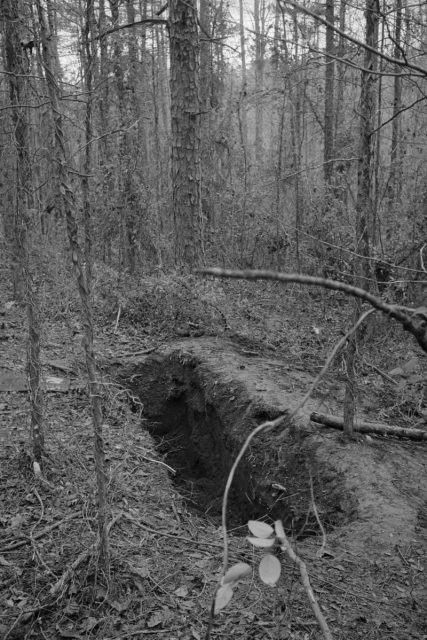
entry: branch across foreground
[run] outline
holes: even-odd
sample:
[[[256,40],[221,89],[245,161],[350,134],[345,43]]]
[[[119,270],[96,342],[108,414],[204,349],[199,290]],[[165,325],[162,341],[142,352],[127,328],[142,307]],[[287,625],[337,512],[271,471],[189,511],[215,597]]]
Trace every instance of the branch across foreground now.
[[[310,286],[315,286],[342,292],[365,301],[373,307],[402,325],[404,329],[413,335],[425,353],[427,353],[427,307],[412,308],[390,304],[365,290],[346,283],[314,276],[290,273],[283,273],[266,270],[230,270],[218,268],[205,268],[197,270],[197,274],[208,275],[219,278],[227,278],[253,280],[271,280],[289,283],[297,283]]]

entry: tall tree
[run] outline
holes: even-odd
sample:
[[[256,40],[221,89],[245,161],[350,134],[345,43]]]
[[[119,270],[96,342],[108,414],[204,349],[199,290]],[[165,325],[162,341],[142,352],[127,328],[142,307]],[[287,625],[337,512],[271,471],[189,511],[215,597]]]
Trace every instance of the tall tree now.
[[[244,153],[247,153],[248,144],[247,143],[247,118],[245,100],[247,88],[247,75],[246,52],[245,25],[244,10],[243,0],[239,0],[239,24],[240,44],[241,66],[242,81],[241,86],[241,97],[239,102],[239,106],[242,134],[242,144],[244,149]]]
[[[170,48],[171,125],[172,129],[172,175],[173,211],[175,234],[175,259],[178,266],[191,268],[201,264],[203,255],[203,241],[201,205],[200,124],[199,73],[199,36],[198,32],[196,0],[170,0],[169,6]]]
[[[334,57],[335,51],[333,23],[334,25],[334,0],[326,0],[326,4],[325,17],[328,23],[326,27],[325,66],[325,85],[324,108],[324,176],[326,189],[330,185],[333,172],[333,165],[332,160],[334,156],[334,82],[335,62]]]
[[[260,166],[263,159],[263,111],[262,96],[264,85],[264,69],[265,63],[264,59],[265,49],[265,38],[264,34],[265,24],[265,0],[254,0],[254,14],[255,36],[255,87],[255,154],[257,166]]]
[[[355,223],[356,251],[354,257],[354,277],[355,285],[360,288],[368,288],[370,273],[370,243],[369,232],[372,213],[372,169],[374,156],[373,139],[373,133],[375,126],[375,117],[376,95],[375,85],[376,57],[375,50],[378,31],[379,7],[379,0],[366,0],[365,15],[365,39],[369,48],[365,48],[364,65],[361,74],[361,89],[359,110],[360,118],[356,211]],[[344,430],[349,435],[353,434],[355,407],[355,374],[354,369],[357,341],[362,335],[360,330],[352,335],[348,342],[346,361],[348,378],[346,388],[344,403]],[[361,307],[360,302],[356,298],[354,310],[355,316],[360,316]]]
[[[93,315],[92,311],[91,288],[84,265],[84,255],[80,244],[77,224],[75,216],[76,204],[70,178],[71,170],[64,131],[64,120],[57,81],[55,74],[55,51],[52,47],[52,39],[44,5],[41,0],[36,0],[36,4],[39,21],[43,62],[46,75],[46,84],[54,120],[55,147],[54,154],[58,175],[57,183],[58,187],[57,201],[61,215],[66,221],[71,255],[76,274],[78,290],[82,307],[82,321],[84,333],[83,345],[85,356],[89,390],[91,401],[94,435],[94,451],[98,496],[98,519],[99,553],[101,566],[108,581],[110,572],[110,562],[107,520],[107,499],[104,444],[103,436],[102,390],[98,377],[94,349]]]
[[[95,23],[94,0],[87,0],[83,12],[82,41],[82,65],[83,77],[86,95],[85,124],[85,144],[82,182],[83,202],[83,215],[85,235],[84,248],[87,281],[91,282],[92,254],[92,217],[90,193],[89,177],[92,171],[93,143],[93,86],[95,59],[94,39],[93,39]]]
[[[8,77],[16,157],[16,192],[14,200],[14,234],[15,261],[13,282],[16,296],[24,301],[27,310],[28,326],[27,371],[30,395],[31,417],[31,438],[34,459],[41,465],[44,445],[43,422],[44,395],[41,386],[41,373],[40,342],[41,326],[37,277],[33,273],[34,269],[31,263],[29,238],[34,222],[31,218],[33,193],[32,184],[29,126],[28,117],[29,81],[32,39],[28,39],[28,32],[25,28],[25,9],[23,0],[2,0],[0,7],[0,14],[5,26],[5,64]]]
[[[402,182],[401,177],[401,117],[400,113],[402,106],[402,78],[400,65],[396,62],[395,67],[393,105],[392,133],[390,159],[389,194],[390,200],[398,199],[400,195],[400,190]],[[402,0],[396,0],[395,11],[396,9],[394,36],[394,57],[398,60],[402,59]]]

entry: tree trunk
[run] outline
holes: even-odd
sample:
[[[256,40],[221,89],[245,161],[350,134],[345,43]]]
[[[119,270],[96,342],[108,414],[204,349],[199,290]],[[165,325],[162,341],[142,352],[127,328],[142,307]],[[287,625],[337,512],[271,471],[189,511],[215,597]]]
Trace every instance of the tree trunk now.
[[[92,209],[90,199],[90,194],[89,177],[92,172],[92,158],[93,150],[92,146],[93,130],[92,104],[93,98],[93,79],[95,55],[94,44],[92,38],[95,24],[94,5],[94,0],[86,0],[86,4],[84,8],[84,20],[82,32],[83,39],[82,46],[82,62],[86,96],[85,125],[85,152],[83,166],[82,186],[83,204],[84,244],[84,252],[87,283],[91,283],[92,267]]]
[[[46,83],[54,119],[55,141],[54,151],[59,184],[58,202],[65,217],[73,265],[75,269],[79,294],[82,306],[82,321],[84,332],[83,346],[85,355],[92,411],[94,434],[94,451],[98,496],[98,524],[100,565],[108,582],[110,573],[109,545],[107,523],[107,500],[104,444],[102,430],[102,388],[98,380],[94,349],[94,342],[90,285],[87,281],[82,250],[78,238],[78,230],[74,213],[76,206],[69,173],[70,162],[66,147],[58,84],[55,77],[54,53],[51,47],[51,38],[44,8],[41,0],[35,0],[39,18],[43,60],[46,76]]]
[[[265,9],[264,0],[254,0],[255,47],[255,84],[254,88],[255,94],[255,155],[257,167],[261,166],[263,158],[263,112],[262,97],[264,82],[264,51],[265,47],[264,38]]]
[[[295,174],[294,186],[295,192],[295,252],[297,267],[297,271],[301,273],[300,234],[303,225],[301,199],[300,169],[301,161],[301,75],[300,71],[296,71],[296,86],[289,89],[292,107],[291,120],[291,138],[293,161],[293,171]],[[296,65],[301,65],[299,46],[299,28],[296,11],[294,11],[293,26],[293,31]]]
[[[324,108],[324,173],[325,187],[327,191],[330,186],[333,173],[333,165],[332,160],[334,156],[334,84],[335,62],[332,56],[335,52],[334,39],[334,32],[332,27],[326,26],[326,32],[325,65],[325,85]],[[326,0],[326,5],[325,18],[332,26],[334,23],[334,0]]]
[[[239,111],[241,120],[242,136],[242,143],[245,153],[248,153],[247,125],[246,103],[247,79],[246,54],[245,32],[244,19],[244,9],[243,0],[239,0],[239,15],[240,19],[239,24],[240,44],[241,54],[241,72],[242,76],[241,95],[239,107]]]
[[[19,30],[19,26],[25,23],[24,6],[22,0],[3,0],[0,13],[5,25],[5,65],[8,75],[14,137],[16,152],[16,174],[17,180],[14,206],[15,210],[14,221],[14,294],[25,302],[28,322],[27,365],[31,413],[31,440],[34,459],[41,465],[44,446],[43,421],[44,396],[41,386],[40,336],[41,327],[37,279],[34,275],[30,257],[30,234],[32,223],[30,211],[32,184],[31,159],[29,145],[30,139],[27,113],[29,97],[27,84],[30,71],[30,62],[29,55],[22,45],[22,35]]]
[[[203,255],[201,203],[200,129],[199,70],[199,38],[197,24],[196,0],[170,0],[170,77],[171,99],[172,151],[172,171],[173,215],[175,231],[175,263],[182,268],[194,268],[201,264]]]
[[[375,70],[376,58],[374,51],[366,49],[364,59],[364,68],[361,73],[361,90],[359,111],[360,117],[359,151],[358,170],[358,184],[356,204],[356,220],[355,224],[356,242],[356,250],[354,258],[354,285],[360,288],[367,288],[371,271],[369,261],[370,256],[369,235],[370,222],[372,217],[371,177],[373,158],[372,132],[375,127],[375,108],[376,104],[375,81],[375,75],[370,72]],[[359,329],[350,337],[347,352],[347,380],[344,403],[344,430],[347,435],[353,435],[356,395],[356,385],[354,371],[354,364],[357,340],[362,338],[363,329]],[[379,8],[378,0],[366,0],[366,42],[370,47],[375,48],[376,43]],[[354,315],[356,320],[360,316],[361,308],[360,300],[356,299],[354,305]]]
[[[395,64],[393,107],[392,134],[390,157],[389,196],[391,202],[399,200],[402,182],[401,163],[401,121],[400,112],[402,108],[402,82],[401,69],[400,65]],[[402,0],[396,0],[396,17],[394,39],[394,56],[397,60],[402,58],[401,38],[402,32]]]

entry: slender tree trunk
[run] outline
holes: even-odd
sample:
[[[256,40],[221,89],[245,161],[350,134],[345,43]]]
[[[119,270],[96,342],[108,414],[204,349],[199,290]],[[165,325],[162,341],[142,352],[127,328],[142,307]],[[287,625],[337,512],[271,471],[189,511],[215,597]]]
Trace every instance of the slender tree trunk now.
[[[248,176],[249,178],[250,165],[248,139],[248,129],[246,105],[247,87],[246,41],[245,36],[244,7],[243,0],[239,0],[239,28],[240,42],[241,64],[241,85],[238,103],[238,116],[240,140],[242,149],[243,168],[243,187],[240,222],[240,260],[243,265],[246,251],[247,237],[247,229],[246,231],[247,220]]]
[[[169,6],[170,14],[170,76],[171,98],[172,148],[172,173],[173,213],[175,232],[175,259],[178,266],[192,268],[202,263],[203,255],[201,201],[200,132],[199,67],[199,38],[197,24],[196,0],[170,0]]]
[[[93,84],[95,57],[94,44],[92,37],[95,25],[94,0],[86,0],[86,4],[84,8],[84,20],[82,34],[82,51],[83,73],[86,95],[85,126],[85,145],[82,182],[83,204],[84,244],[84,251],[86,275],[86,281],[90,284],[92,275],[92,239],[93,235],[92,228],[92,215],[90,197],[89,176],[92,172],[93,140],[92,104],[93,98]]]
[[[29,147],[30,139],[27,114],[29,97],[28,85],[30,70],[30,57],[21,43],[20,25],[25,24],[25,10],[23,0],[2,0],[0,7],[0,15],[5,24],[5,66],[8,73],[9,91],[12,108],[12,117],[16,155],[16,180],[14,244],[14,266],[15,272],[14,281],[15,295],[25,302],[28,322],[27,365],[31,413],[31,440],[34,459],[41,465],[44,446],[43,421],[44,395],[41,386],[41,370],[40,345],[41,325],[37,279],[34,274],[30,256],[31,227],[34,222],[30,216],[30,208],[32,197],[32,183],[31,160]]]
[[[390,201],[399,200],[402,182],[401,161],[401,121],[400,112],[402,108],[402,82],[401,69],[400,65],[395,64],[393,107],[392,134],[390,158],[389,195]],[[394,37],[394,57],[398,60],[402,58],[402,49],[401,45],[402,33],[402,0],[396,0],[396,17]]]
[[[246,105],[247,79],[246,50],[245,34],[244,9],[243,0],[239,0],[239,19],[240,17],[239,26],[240,43],[241,59],[241,72],[242,76],[241,91],[241,95],[239,108],[242,125],[242,143],[246,154],[248,151],[248,133],[247,122]]]
[[[374,157],[372,139],[372,133],[375,123],[375,111],[376,101],[375,80],[376,76],[371,72],[375,70],[376,57],[373,51],[365,50],[364,63],[364,69],[361,73],[361,91],[359,111],[360,115],[359,155],[358,168],[358,185],[356,205],[356,221],[355,225],[356,241],[356,254],[354,258],[354,280],[356,287],[367,289],[370,275],[370,241],[369,237],[370,221],[372,217],[372,165]],[[347,373],[348,377],[344,402],[344,430],[349,436],[353,435],[356,395],[356,385],[354,371],[354,364],[357,340],[363,336],[360,329],[350,337],[347,353]],[[378,30],[379,6],[379,0],[366,0],[366,42],[370,47],[375,48]],[[359,318],[361,310],[360,300],[356,299],[354,310],[354,316]]]
[[[264,0],[254,0],[255,47],[255,152],[256,164],[260,166],[263,159],[263,112],[262,97],[264,82],[264,33],[265,11]]]
[[[295,190],[295,252],[298,273],[301,269],[300,240],[300,233],[303,225],[301,199],[300,169],[301,161],[301,86],[300,88],[301,74],[299,70],[296,74],[296,86],[290,89],[292,106],[291,125],[291,138],[293,161],[293,167],[295,174],[294,186]],[[298,66],[301,64],[299,46],[299,29],[296,10],[294,11],[293,30],[295,53],[296,62]]]
[[[52,49],[49,28],[42,0],[36,0],[39,19],[43,59],[46,76],[46,82],[54,119],[55,143],[55,156],[59,186],[58,201],[66,221],[72,260],[76,274],[78,289],[82,306],[82,320],[84,332],[83,344],[85,355],[93,418],[95,463],[98,494],[98,524],[100,564],[108,582],[110,574],[110,565],[107,514],[108,507],[107,500],[104,443],[102,431],[102,389],[98,379],[94,350],[92,307],[90,288],[84,267],[84,258],[78,237],[78,229],[74,213],[76,206],[74,194],[71,187],[69,157],[67,153],[59,91],[55,76],[54,53]]]
[[[333,165],[332,160],[334,156],[334,86],[335,62],[332,56],[335,54],[334,33],[332,27],[326,26],[326,32],[325,65],[325,85],[324,108],[324,177],[326,190],[330,187],[333,174]],[[326,5],[325,18],[332,26],[334,23],[334,0],[326,0]]]
[[[110,102],[109,79],[109,68],[107,38],[101,37],[99,43],[99,63],[96,68],[96,74],[95,83],[99,88],[99,92],[100,96],[97,102],[97,111],[100,135],[101,135],[98,145],[99,163],[100,172],[102,176],[102,198],[97,207],[98,210],[107,209],[107,203],[111,202],[112,196],[112,188],[108,173],[109,171],[108,166],[110,162],[111,154],[111,150],[107,134],[109,117],[108,108]],[[109,212],[106,222],[100,233],[100,238],[103,260],[111,266],[112,258],[112,227],[111,212]],[[105,0],[98,0],[98,29],[100,34],[104,33],[107,27],[107,19],[105,7]]]
[[[377,129],[375,143],[375,157],[373,181],[373,203],[371,237],[371,242],[373,247],[377,247],[378,242],[381,241],[379,212],[381,199],[380,186],[381,136],[382,111],[383,95],[383,77],[381,73],[383,69],[384,61],[380,57],[378,65],[378,69],[380,73],[378,77],[377,98],[377,116],[376,127]],[[382,54],[384,50],[385,36],[386,9],[385,0],[382,0],[382,6],[381,35],[379,35],[379,49]]]
[[[215,171],[214,164],[215,160],[212,136],[212,102],[213,98],[212,89],[212,46],[209,40],[211,32],[211,13],[209,0],[199,0],[199,18],[201,27],[200,44],[200,100],[201,122],[201,149],[202,171],[202,208],[205,221],[205,242],[207,246],[211,246],[211,238],[213,237],[214,219],[213,187],[215,178]]]
[[[336,115],[335,124],[335,133],[334,137],[335,143],[340,136],[344,118],[344,77],[346,67],[344,63],[339,61],[337,64],[337,75],[336,92],[335,111]],[[345,34],[346,26],[346,0],[340,0],[339,19],[339,27],[341,32]],[[339,34],[338,39],[338,48],[337,55],[340,60],[344,58],[345,52],[345,37]]]

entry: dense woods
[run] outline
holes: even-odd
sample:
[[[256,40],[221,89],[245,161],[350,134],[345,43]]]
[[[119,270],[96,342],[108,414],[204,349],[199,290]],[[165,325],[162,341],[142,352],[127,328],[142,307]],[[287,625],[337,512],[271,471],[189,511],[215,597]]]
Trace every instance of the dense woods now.
[[[158,2],[49,2],[43,3],[53,71],[45,67],[42,28],[36,4],[3,2],[2,146],[5,160],[1,168],[3,237],[16,244],[13,210],[19,194],[12,187],[23,148],[16,122],[27,130],[27,211],[32,247],[60,249],[63,219],[56,195],[59,168],[55,153],[54,119],[47,88],[51,73],[56,84],[67,160],[66,170],[72,174],[76,216],[85,239],[87,260],[135,274],[179,266],[193,267],[205,262],[221,266],[276,267],[351,280],[356,254],[361,256],[365,286],[385,288],[390,280],[403,297],[411,280],[415,292],[421,247],[426,236],[425,89],[426,13],[424,3],[405,6],[400,2],[382,7],[379,2],[348,6],[343,1],[300,5],[292,2],[254,3],[201,2],[197,16],[195,3],[172,2],[169,9]]]
[[[215,434],[230,421],[230,442],[211,463],[186,451],[191,469],[218,467],[223,477],[210,469],[208,481],[222,492],[231,465],[255,435],[292,422],[306,434],[284,445],[296,460],[314,432],[302,427],[302,409],[324,377],[329,391],[305,421],[344,429],[344,439],[326,443],[321,465],[311,467],[310,449],[302,467],[261,443],[262,464],[280,471],[288,465],[305,487],[305,502],[291,503],[294,486],[256,476],[253,449],[249,449],[236,483],[252,506],[232,503],[233,521],[249,519],[254,547],[277,546],[297,568],[323,638],[333,637],[313,592],[305,565],[286,538],[313,526],[323,545],[314,562],[323,562],[327,535],[357,512],[349,486],[339,484],[354,460],[345,446],[357,447],[354,430],[425,442],[427,390],[424,371],[427,338],[427,3],[404,0],[167,0],[0,0],[0,193],[1,345],[5,345],[5,365],[0,366],[0,393],[28,391],[26,443],[7,464],[36,483],[31,490],[43,514],[22,543],[7,539],[0,556],[30,542],[38,563],[37,588],[60,600],[86,562],[91,569],[81,580],[84,594],[93,593],[78,633],[92,634],[99,623],[104,638],[136,637],[135,628],[117,623],[126,593],[145,594],[146,567],[133,565],[134,544],[123,549],[128,575],[122,577],[117,539],[110,546],[110,531],[123,520],[131,527],[148,527],[146,536],[183,534],[189,543],[188,530],[171,527],[184,518],[164,473],[173,471],[144,440],[144,454],[138,454],[141,418],[162,422],[172,431],[199,423]],[[89,423],[93,480],[76,478],[63,460],[60,474],[49,449],[66,403],[49,400],[49,367],[62,375],[84,377],[86,398],[82,415],[73,414],[83,434]],[[85,543],[52,571],[37,549],[35,531],[54,495],[67,475],[87,494],[83,510],[91,531],[78,530]],[[247,399],[241,388],[228,398],[227,386],[260,355],[259,369],[270,374],[272,352],[284,361],[289,356],[297,375],[289,403]],[[226,498],[222,511],[224,554],[223,571],[207,627],[207,640],[216,634],[214,614],[228,604],[238,583],[252,573],[246,562],[227,569]],[[53,616],[46,636],[39,615],[52,601],[39,599],[28,617],[0,625],[0,637],[55,637],[54,627],[64,637],[72,628]],[[173,340],[203,337],[228,338],[241,349],[231,362],[227,348],[215,359],[217,343],[173,349]],[[135,518],[145,507],[131,502],[143,487],[165,527]],[[204,358],[217,374],[223,358],[235,378],[212,392]],[[111,463],[126,438],[112,430],[111,424],[130,427],[126,462],[132,461],[132,473],[120,459],[113,473]],[[368,462],[354,473],[377,491],[376,459],[365,451]],[[259,577],[267,586],[280,579],[280,563],[270,556]],[[263,515],[275,521],[281,493],[291,516],[273,527],[253,520]],[[145,487],[134,472],[148,461],[160,466]],[[166,627],[172,619],[164,612],[147,614],[147,628]],[[422,460],[405,454],[409,480],[421,476]],[[101,583],[105,619],[90,626]],[[70,620],[80,610],[75,586],[65,610]],[[200,359],[203,383],[181,368]],[[370,369],[378,378],[362,395],[360,378]],[[196,626],[198,611],[186,636],[176,629],[172,638],[202,637]],[[26,383],[10,383],[8,368],[25,371]],[[359,502],[381,514],[382,498],[365,498]],[[20,402],[11,411],[0,395],[0,413],[20,415]],[[13,608],[15,593],[0,592],[0,602]],[[62,436],[72,451],[83,452],[70,433]],[[335,628],[353,638],[345,624],[329,615]],[[253,471],[259,495],[244,483]],[[341,386],[339,395],[328,376],[332,368]],[[142,354],[144,358],[127,369],[122,362]],[[393,389],[373,399],[380,382]],[[217,456],[215,445],[203,434],[201,442]],[[342,417],[330,415],[330,393]],[[188,592],[177,582],[173,593],[185,599]],[[372,409],[369,421],[358,420],[358,413]],[[217,569],[211,566],[208,581],[218,582]],[[8,533],[22,524],[11,517]],[[381,638],[382,621],[370,639]],[[395,543],[407,571],[410,563]],[[336,468],[327,460],[338,452]],[[254,389],[266,391],[258,378]],[[390,446],[390,461],[399,458]],[[158,407],[163,392],[166,409]],[[159,355],[143,360],[159,347]]]

